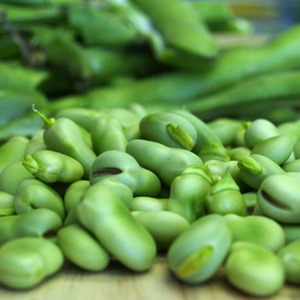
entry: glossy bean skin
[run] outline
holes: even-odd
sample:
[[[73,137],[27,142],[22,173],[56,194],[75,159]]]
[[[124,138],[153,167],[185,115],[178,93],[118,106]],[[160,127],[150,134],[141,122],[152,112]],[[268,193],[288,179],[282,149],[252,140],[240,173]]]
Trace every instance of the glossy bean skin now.
[[[241,158],[238,162],[238,166],[240,169],[240,176],[243,181],[249,186],[255,189],[258,189],[264,179],[271,175],[278,174],[284,174],[285,172],[279,165],[270,159],[262,155],[258,154],[253,154],[249,156]]]
[[[293,140],[286,136],[278,135],[279,136],[274,136],[257,143],[251,150],[251,154],[259,154],[269,158],[270,159],[279,165],[283,163],[289,158],[292,153],[294,146]]]
[[[204,163],[211,160],[225,161],[229,161],[230,159],[229,154],[228,156],[227,150],[222,144],[211,141],[210,140],[207,144],[200,148],[198,154]]]
[[[77,206],[77,218],[82,225],[92,233],[111,255],[128,268],[135,271],[144,271],[150,268],[156,255],[156,246],[155,242],[150,234],[139,222],[134,219],[129,210],[115,194],[103,185],[104,179],[91,186],[85,193],[82,200]]]
[[[169,248],[167,254],[167,262],[169,267],[177,278],[184,282],[195,284],[204,282],[212,277],[219,269],[228,253],[232,240],[231,233],[223,217],[215,214],[211,214],[201,218],[192,224],[178,236]]]
[[[295,241],[288,243],[282,248],[278,251],[278,255],[283,265],[285,271],[286,281],[286,282],[294,284],[299,284],[300,282],[300,253],[300,239],[295,240]]]
[[[228,280],[234,287],[243,292],[252,296],[270,296],[278,291],[283,286],[285,278],[284,270],[280,260],[274,253],[256,244],[247,242],[236,242],[231,246],[231,250],[225,263],[225,273]]]
[[[156,243],[158,250],[167,250],[173,242],[184,230],[190,226],[189,222],[184,218],[177,214],[169,211],[133,211],[132,214],[136,220],[142,224],[150,233],[153,237]]]
[[[5,142],[5,143],[0,146],[0,173],[2,172],[5,167],[14,162],[20,161],[23,157],[26,149],[29,143],[29,139],[25,137],[21,136],[15,136],[10,138]]]
[[[5,168],[0,174],[0,190],[14,195],[17,193],[17,188],[20,182],[25,179],[35,178],[33,174],[30,172],[23,166],[22,161],[18,161],[12,163],[5,167]]]
[[[292,160],[283,164],[282,167],[285,172],[300,172],[300,159],[294,159],[296,160]]]
[[[125,151],[127,143],[128,143],[127,138],[121,125],[118,121],[112,118],[107,116],[108,117],[102,117],[95,121],[93,128],[91,130],[91,134],[94,152],[98,155],[106,151],[113,150]]]
[[[285,234],[286,242],[286,244],[290,243],[296,240],[300,239],[300,226],[297,224],[285,224],[281,223],[281,226]]]
[[[160,143],[166,146],[177,148],[181,148],[191,150],[194,146],[196,142],[197,138],[197,134],[196,130],[192,124],[185,118],[177,114],[170,112],[161,112],[157,113],[148,114],[142,118],[139,124],[140,133],[142,139],[144,139]]]
[[[37,151],[46,149],[46,146],[44,142],[43,135],[44,130],[42,129],[33,134],[31,138],[32,139],[30,139],[25,151],[24,156],[29,155],[31,155]]]
[[[57,272],[62,267],[64,259],[63,255],[59,247],[53,243],[45,239],[30,237],[22,237],[6,243],[0,247],[0,282],[5,286],[16,289],[27,289],[35,286],[49,276]]]
[[[259,188],[257,195],[257,201],[260,208],[263,213],[267,216],[275,220],[283,223],[292,224],[300,224],[300,210],[299,206],[300,200],[300,196],[299,175],[298,177],[291,175],[293,173],[287,173],[285,174],[277,175],[273,175],[268,177],[264,180]]]
[[[15,199],[15,208],[17,213],[20,214],[25,213],[36,208],[44,208],[49,209],[53,211],[58,214],[63,221],[65,215],[65,211],[63,201],[61,197],[54,190],[44,183],[36,179],[26,179],[21,182],[18,187]]]
[[[14,195],[11,194],[6,192],[0,191],[0,217],[5,216],[11,215],[15,214],[14,201]]]
[[[243,147],[236,147],[228,150],[228,154],[230,158],[230,160],[237,161],[242,158],[242,157],[247,156],[251,154],[251,150],[249,148]]]
[[[83,228],[78,225],[71,225],[60,229],[57,234],[57,242],[59,246],[62,250],[67,259],[79,267],[85,270],[94,271],[100,271],[105,269],[108,265],[110,261],[110,256],[107,252],[90,233]]]
[[[15,237],[15,226],[20,217],[20,215],[10,215],[8,216],[2,216],[0,219],[0,245],[6,243],[6,242],[14,239]]]
[[[159,193],[161,186],[160,180],[156,174],[145,168],[141,167],[134,157],[127,153],[122,151],[116,150],[111,150],[103,153],[98,156],[93,163],[90,176],[91,185],[104,178],[113,178],[122,182],[130,187],[134,195],[155,196]]]
[[[148,141],[140,139],[136,139],[129,142],[126,149],[126,152],[133,156],[141,166],[150,170],[157,174],[161,180],[166,186],[170,186],[173,179],[182,173],[183,169],[189,166],[194,165],[202,164],[202,160],[194,153],[184,149],[174,148],[168,147],[156,142]]]
[[[205,206],[208,213],[218,214],[222,215],[231,214],[235,214],[243,216],[247,215],[247,208],[246,203],[240,191],[240,189],[233,179],[229,169],[225,174],[217,183],[213,185],[209,192],[207,194],[205,200]]]
[[[286,240],[284,232],[281,226],[274,220],[264,216],[240,216],[232,214],[225,215],[225,217],[227,224],[231,231],[234,242],[239,241],[249,242],[257,244],[275,253],[281,248],[285,245]]]
[[[69,156],[56,151],[48,150],[39,150],[31,155],[27,155],[23,158],[22,163],[25,168],[29,171],[37,178],[44,182],[51,183],[56,182],[71,183],[82,178],[84,174],[84,170],[82,166],[78,161],[73,158]]]
[[[133,198],[130,207],[129,207],[131,211],[159,211],[166,210],[168,199],[169,198],[158,198],[143,196],[138,196]]]

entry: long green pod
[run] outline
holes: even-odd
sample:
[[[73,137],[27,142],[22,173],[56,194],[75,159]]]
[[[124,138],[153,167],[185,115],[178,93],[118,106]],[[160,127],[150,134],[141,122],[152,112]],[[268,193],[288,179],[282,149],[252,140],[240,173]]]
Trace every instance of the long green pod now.
[[[168,147],[159,143],[140,139],[136,139],[129,142],[126,148],[126,152],[133,156],[141,166],[152,171],[159,176],[163,183],[164,183],[169,187],[174,178],[182,173],[183,169],[189,166],[202,164],[202,160],[196,154],[185,149],[183,149]]]
[[[217,272],[223,263],[231,245],[232,240],[231,233],[223,217],[219,215],[211,214],[201,218],[192,224],[178,236],[169,248],[167,254],[167,263],[171,270],[177,278],[184,282],[195,284],[199,284],[208,280]]]
[[[57,234],[57,241],[59,246],[62,250],[67,259],[79,267],[85,270],[94,271],[100,271],[106,268],[110,261],[110,256],[107,252],[91,234],[86,230],[78,225],[71,225],[60,229]]]
[[[44,182],[51,183],[57,182],[70,183],[81,179],[84,174],[84,170],[82,166],[78,161],[71,157],[62,153],[55,151],[45,149],[37,151],[31,155],[27,155],[23,158],[22,162],[23,166],[37,178]]]
[[[151,235],[139,222],[134,219],[129,210],[115,194],[107,188],[99,181],[90,187],[85,193],[82,200],[77,206],[77,218],[83,226],[89,230],[105,248],[111,254],[121,263],[132,270],[139,271],[144,271],[150,268],[156,255],[156,245]]]
[[[138,211],[133,211],[132,214],[136,220],[140,222],[150,233],[153,237],[156,243],[158,250],[164,250],[168,249],[173,242],[184,230],[190,226],[189,222],[184,218],[176,213],[168,211],[150,211],[146,212]]]

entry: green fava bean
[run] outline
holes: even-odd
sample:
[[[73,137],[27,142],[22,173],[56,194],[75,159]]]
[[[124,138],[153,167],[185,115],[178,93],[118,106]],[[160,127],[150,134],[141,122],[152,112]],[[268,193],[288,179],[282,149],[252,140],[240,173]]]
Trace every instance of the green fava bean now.
[[[81,227],[77,225],[71,225],[60,229],[57,234],[57,241],[59,246],[62,250],[67,259],[79,267],[86,270],[93,271],[99,271],[105,269],[109,263],[110,257],[106,250],[102,247],[90,233]]]
[[[287,244],[286,246],[279,250],[278,255],[283,265],[285,271],[286,281],[286,282],[294,284],[299,284],[300,282],[300,239],[299,239]]]
[[[256,119],[248,126],[244,134],[244,137],[246,145],[251,149],[258,143],[268,138],[279,135],[279,131],[277,127],[270,121],[266,119]]]
[[[6,243],[6,242],[15,238],[15,230],[16,222],[19,220],[20,216],[21,215],[12,215],[8,216],[4,216],[0,218],[0,245]]]
[[[12,163],[19,161],[23,158],[25,150],[29,143],[29,139],[25,137],[21,136],[15,136],[10,138],[5,142],[5,143],[0,146],[0,173],[2,172],[5,167]]]
[[[262,155],[258,154],[251,154],[250,156],[246,156],[242,158],[238,161],[238,166],[240,169],[240,176],[243,181],[249,186],[255,189],[259,188],[264,179],[271,175],[278,174],[284,174],[285,172],[279,165],[270,159]]]
[[[94,235],[103,247],[117,260],[129,269],[136,271],[144,271],[150,268],[156,255],[156,245],[154,240],[150,234],[139,222],[134,219],[129,210],[121,200],[108,188],[99,181],[90,187],[85,193],[81,202],[77,205],[76,216],[80,223]]]
[[[87,142],[80,128],[76,123],[69,119],[65,118],[60,118],[56,120],[53,118],[48,119],[36,110],[34,111],[39,114],[43,120],[45,124],[45,128],[43,138],[48,150],[56,151],[70,156],[75,159],[83,166],[84,170],[84,176],[88,178],[90,171],[91,167],[96,157],[96,155],[91,148]]]
[[[261,246],[248,242],[235,242],[232,246],[228,257],[225,264],[225,271],[227,279],[234,287],[243,292],[253,296],[269,296],[273,294],[283,286],[285,278],[283,267],[277,255]]]
[[[278,136],[271,137],[259,142],[252,148],[251,153],[252,154],[259,154],[269,158],[270,159],[279,165],[283,163],[289,158],[292,153],[294,145],[293,140],[288,137],[282,135],[278,135]]]
[[[230,160],[234,161],[238,161],[240,159],[245,156],[249,156],[251,154],[251,150],[245,147],[236,147],[234,148],[228,149],[228,154],[230,158]]]
[[[62,225],[62,221],[58,215],[54,212],[48,209],[39,208],[41,209],[36,209],[32,210],[20,215],[20,218],[16,221],[15,228],[15,237],[33,236],[34,237],[48,237],[55,234]]]
[[[185,168],[189,166],[202,164],[202,161],[199,156],[192,152],[184,149],[168,147],[159,143],[140,139],[136,139],[129,142],[126,149],[126,152],[133,156],[141,166],[147,169],[152,171],[159,176],[159,177],[166,186],[170,186],[172,181],[176,176],[180,175]]]
[[[297,224],[281,224],[281,226],[285,234],[286,241],[286,245],[287,244],[299,239],[300,241],[300,226]]]
[[[125,151],[128,142],[122,127],[120,123],[116,120],[112,118],[107,116],[108,117],[102,117],[97,120],[91,130],[91,134],[94,152],[98,155],[106,151],[113,150]]]
[[[139,197],[134,197],[131,203],[130,208],[131,211],[159,211],[166,210],[168,199],[169,198],[158,198],[143,196],[137,196]]]
[[[27,146],[25,151],[24,156],[29,155],[31,155],[37,151],[46,149],[46,146],[44,142],[43,136],[44,130],[42,129],[38,131],[37,131],[31,138],[28,145]]]
[[[249,192],[243,193],[242,195],[245,201],[247,208],[248,214],[251,214],[256,206],[257,204],[257,195],[256,191],[251,191]]]
[[[69,213],[72,208],[78,203],[79,203],[81,198],[86,190],[90,187],[90,182],[87,180],[80,180],[73,182],[66,190],[64,197],[64,203],[66,211],[67,212]]]
[[[0,191],[0,217],[5,216],[11,215],[15,214],[14,201],[14,195],[11,194],[6,192]]]
[[[290,161],[283,164],[282,167],[285,172],[296,172],[300,173],[300,159],[297,159]]]
[[[181,175],[175,177],[171,184],[170,191],[170,195],[169,199],[167,203],[167,210],[178,214],[185,218],[189,223],[192,223],[201,216],[202,216],[206,213],[205,204],[204,204],[206,195],[208,194],[211,189],[213,182],[211,174],[209,172],[208,168],[203,165],[199,165],[186,168]]]
[[[84,170],[82,166],[78,161],[71,157],[62,153],[50,150],[40,150],[30,155],[26,155],[22,162],[23,166],[29,171],[37,178],[44,182],[51,183],[58,182],[69,183],[73,182],[82,178],[84,174]]]
[[[240,216],[232,214],[227,214],[225,218],[230,229],[233,237],[233,241],[243,241],[258,244],[263,247],[273,252],[276,252],[285,245],[285,235],[283,230],[281,226],[275,221],[267,217],[261,216]]]
[[[172,112],[181,116],[187,119],[194,127],[196,129],[197,135],[196,141],[194,146],[192,150],[195,153],[199,153],[200,148],[202,147],[210,141],[212,141],[218,143],[222,143],[220,139],[219,138],[209,126],[198,117],[191,113],[187,111],[183,110],[174,110],[176,111],[172,111]]]
[[[185,118],[177,114],[170,112],[161,112],[149,114],[142,118],[139,124],[141,138],[152,141],[157,142],[170,147],[179,148],[190,150],[194,147],[197,138],[197,134],[196,130],[192,124]]]
[[[19,183],[15,199],[15,209],[18,214],[22,214],[34,209],[38,208],[42,208],[49,209],[57,213],[62,220],[64,219],[65,213],[63,201],[61,197],[51,188],[46,184],[36,179],[27,179]]]
[[[223,215],[230,214],[235,214],[243,216],[247,215],[247,208],[246,203],[242,195],[238,186],[233,179],[230,173],[229,169],[224,176],[214,185],[212,187],[206,196],[205,201],[205,206],[209,214],[210,213]]]
[[[266,178],[262,183],[257,193],[257,203],[263,214],[275,220],[283,223],[292,224],[300,224],[300,192],[299,179],[293,176],[288,175],[289,173],[279,175],[273,175]]]
[[[230,160],[230,158],[227,152],[227,150],[222,144],[211,141],[210,141],[200,149],[198,154],[204,163],[211,160],[228,161]]]
[[[140,222],[150,233],[153,237],[159,250],[167,250],[172,243],[184,230],[190,226],[189,222],[187,220],[176,213],[171,212],[167,211],[150,211],[146,212],[138,211],[133,211],[132,214],[136,220]]]
[[[55,273],[62,267],[64,259],[63,255],[59,247],[53,243],[45,239],[32,237],[23,237],[8,242],[0,247],[0,282],[4,285],[16,289],[27,289],[35,286],[49,276]]]
[[[33,174],[26,169],[22,164],[22,161],[18,161],[13,163],[12,163],[5,167],[5,168],[0,174],[0,190],[14,195],[17,193],[17,188],[19,184],[22,180],[31,178],[35,178]]]
[[[125,184],[130,187],[134,195],[155,196],[159,193],[161,186],[160,179],[151,171],[140,166],[134,157],[127,153],[122,151],[115,150],[111,150],[103,153],[98,156],[93,163],[90,178],[91,185],[102,179],[107,178],[114,178]]]
[[[215,214],[211,214],[200,218],[192,224],[178,236],[168,249],[167,256],[168,265],[177,278],[184,282],[191,283],[201,283],[211,278],[220,268],[230,248],[232,239],[231,233],[223,217]]]

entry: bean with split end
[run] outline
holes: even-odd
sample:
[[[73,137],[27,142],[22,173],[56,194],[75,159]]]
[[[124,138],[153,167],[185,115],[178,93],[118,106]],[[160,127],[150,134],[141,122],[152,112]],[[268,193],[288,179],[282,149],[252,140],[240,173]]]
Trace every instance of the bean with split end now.
[[[110,261],[110,256],[107,252],[91,234],[86,230],[78,225],[71,225],[60,229],[57,234],[57,242],[59,246],[62,250],[67,259],[79,267],[86,270],[93,271],[100,271],[106,268]]]
[[[211,141],[208,141],[208,143],[202,147],[200,149],[198,153],[198,154],[204,163],[211,160],[228,161],[230,160],[229,154],[228,154],[227,150],[222,144]]]
[[[90,176],[91,185],[102,179],[107,178],[113,178],[120,181],[126,185],[131,189],[135,196],[141,195],[146,196],[156,196],[159,192],[161,188],[161,184],[160,180],[156,174],[145,168],[141,167],[134,157],[127,153],[122,151],[116,150],[111,150],[103,153],[98,156],[93,163]]]
[[[184,282],[192,284],[196,284],[204,282],[210,279],[219,269],[223,263],[228,253],[232,240],[232,236],[224,218],[221,215],[211,214],[200,218],[192,224],[178,236],[168,249],[167,256],[167,261],[168,265],[177,278]]]
[[[5,286],[16,289],[26,289],[34,287],[41,282],[47,277],[57,272],[63,266],[64,257],[62,252],[59,247],[52,242],[42,238],[28,237],[24,237],[15,239],[6,243],[0,247],[0,282]]]
[[[278,256],[271,251],[259,245],[248,242],[235,242],[231,247],[231,249],[225,263],[225,273],[229,283],[239,290],[252,296],[269,296],[275,293],[283,286],[285,279],[284,269]]]

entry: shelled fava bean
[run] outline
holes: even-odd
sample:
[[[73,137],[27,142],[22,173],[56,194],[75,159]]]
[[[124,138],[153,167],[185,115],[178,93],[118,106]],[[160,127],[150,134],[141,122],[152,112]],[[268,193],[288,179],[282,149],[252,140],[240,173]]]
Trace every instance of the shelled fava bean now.
[[[165,252],[169,269],[177,278],[187,284],[200,285],[213,278],[217,274],[224,274],[228,283],[240,291],[253,296],[267,296],[278,292],[285,283],[300,283],[300,156],[299,151],[300,127],[298,122],[276,126],[266,119],[246,120],[220,119],[206,123],[187,111],[181,110],[149,113],[141,106],[138,113],[129,123],[127,116],[130,109],[119,108],[96,112],[85,108],[76,108],[61,110],[58,115],[48,119],[41,112],[36,111],[45,122],[44,128],[30,137],[16,136],[2,143],[0,151],[0,282],[5,286],[17,289],[31,288],[61,269],[65,260],[87,271],[101,271],[108,268],[111,260],[115,260],[127,268],[137,272],[148,271],[151,267],[158,251]],[[225,132],[222,126],[235,128]]]

